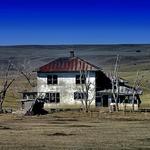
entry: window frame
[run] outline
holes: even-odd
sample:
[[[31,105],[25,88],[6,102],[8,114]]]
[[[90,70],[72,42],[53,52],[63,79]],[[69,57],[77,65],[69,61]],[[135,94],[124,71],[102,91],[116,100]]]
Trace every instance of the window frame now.
[[[49,103],[60,103],[60,93],[58,92],[47,92],[45,95],[46,102]]]
[[[88,99],[88,94],[87,96],[86,92],[74,92],[74,100],[82,100],[86,99],[86,96]]]
[[[58,75],[47,75],[47,85],[57,85],[58,83]]]
[[[81,74],[83,75],[76,75],[76,85],[83,84],[87,83],[86,82],[86,78],[85,75]]]

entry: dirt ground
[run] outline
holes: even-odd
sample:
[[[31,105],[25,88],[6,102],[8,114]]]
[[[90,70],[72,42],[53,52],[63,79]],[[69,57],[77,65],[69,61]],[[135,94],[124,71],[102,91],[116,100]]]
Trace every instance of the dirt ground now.
[[[72,111],[66,112],[57,112],[42,116],[25,116],[9,114],[4,114],[0,115],[0,149],[5,150],[5,149],[10,150],[44,150],[48,149],[51,150],[55,149],[64,150],[76,150],[85,149],[89,150],[94,149],[98,150],[101,149],[115,149],[113,150],[122,149],[136,149],[140,150],[142,149],[146,150],[150,149],[150,115],[147,111],[143,113],[139,112],[134,113],[130,112],[125,113],[121,112],[109,113],[105,111],[88,113],[89,114],[84,114],[80,112]]]

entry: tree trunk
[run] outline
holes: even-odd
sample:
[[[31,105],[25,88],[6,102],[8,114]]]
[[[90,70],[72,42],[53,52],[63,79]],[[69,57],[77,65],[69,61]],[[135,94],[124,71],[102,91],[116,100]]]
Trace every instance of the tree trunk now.
[[[0,101],[0,113],[3,113],[2,104]]]
[[[88,107],[87,100],[86,98],[85,105],[85,110],[87,114],[88,111]]]
[[[135,92],[133,93],[132,104],[132,111],[134,111],[134,102],[135,96]]]

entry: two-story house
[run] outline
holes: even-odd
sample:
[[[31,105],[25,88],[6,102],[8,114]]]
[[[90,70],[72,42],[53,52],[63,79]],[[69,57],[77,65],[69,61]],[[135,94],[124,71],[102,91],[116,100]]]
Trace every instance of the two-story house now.
[[[40,67],[37,72],[37,93],[44,93],[46,101],[45,106],[46,107],[53,107],[57,106],[76,105],[81,105],[81,101],[84,99],[86,94],[84,90],[83,89],[83,85],[84,87],[88,81],[89,84],[88,99],[92,100],[91,104],[95,106],[96,104],[96,91],[98,90],[102,90],[107,89],[111,87],[110,79],[106,77],[106,75],[102,72],[100,68],[78,57],[75,57],[73,51],[71,51],[69,57],[64,57],[56,59],[45,65]]]

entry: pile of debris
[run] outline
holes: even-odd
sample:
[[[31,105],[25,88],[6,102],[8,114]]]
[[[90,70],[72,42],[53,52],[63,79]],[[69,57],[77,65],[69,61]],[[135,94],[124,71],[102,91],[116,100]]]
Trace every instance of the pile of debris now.
[[[43,115],[48,114],[48,111],[47,111],[43,109],[44,107],[44,103],[43,99],[35,99],[37,100],[33,101],[33,104],[32,102],[29,108],[26,112],[25,115]]]

